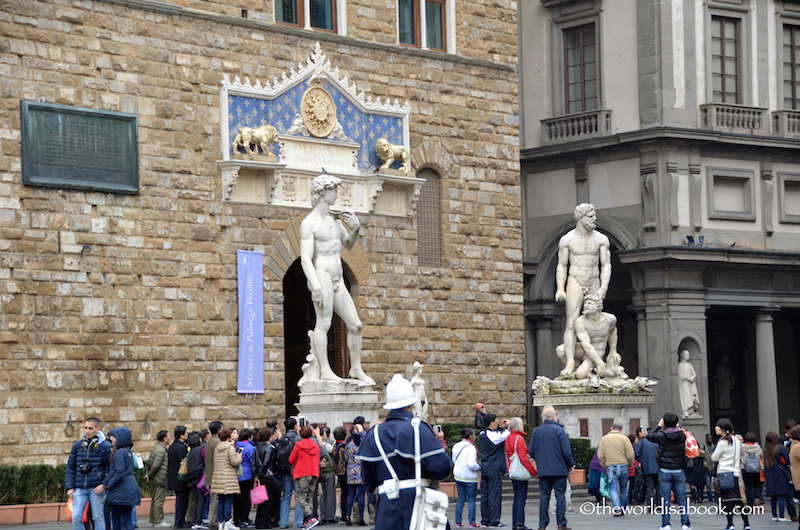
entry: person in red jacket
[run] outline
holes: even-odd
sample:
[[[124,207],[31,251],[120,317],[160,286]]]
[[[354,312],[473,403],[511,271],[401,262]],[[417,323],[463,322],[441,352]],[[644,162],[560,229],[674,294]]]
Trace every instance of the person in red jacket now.
[[[293,478],[295,482],[295,493],[297,501],[303,509],[304,517],[304,530],[312,528],[319,524],[318,518],[313,517],[313,500],[320,472],[320,449],[319,445],[314,437],[316,433],[309,425],[301,427],[299,432],[301,440],[296,443],[289,457],[289,461],[293,467]]]
[[[532,476],[536,476],[536,470],[533,463],[529,457],[527,445],[524,439],[525,434],[523,430],[524,426],[521,417],[512,417],[509,423],[510,434],[505,441],[505,453],[508,467],[510,465],[510,461],[513,454],[516,454],[523,465]],[[525,524],[525,507],[528,489],[528,481],[511,479],[514,495],[512,511],[512,524],[514,530],[530,530]]]

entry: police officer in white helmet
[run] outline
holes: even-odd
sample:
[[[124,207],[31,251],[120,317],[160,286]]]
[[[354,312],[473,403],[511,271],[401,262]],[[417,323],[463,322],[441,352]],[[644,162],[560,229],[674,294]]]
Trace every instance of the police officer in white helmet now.
[[[413,406],[417,401],[412,384],[400,374],[395,374],[386,387],[386,403],[383,408],[389,411],[386,420],[378,426],[380,443],[399,480],[398,484],[399,494],[387,494],[384,482],[393,478],[376,443],[375,428],[371,429],[360,446],[359,457],[362,462],[363,480],[369,492],[378,487],[375,528],[382,530],[409,530],[415,496],[415,467],[414,458],[415,450],[413,418]],[[429,479],[442,480],[449,475],[451,467],[450,459],[429,425],[423,422],[419,425],[420,449],[423,482],[427,485]]]

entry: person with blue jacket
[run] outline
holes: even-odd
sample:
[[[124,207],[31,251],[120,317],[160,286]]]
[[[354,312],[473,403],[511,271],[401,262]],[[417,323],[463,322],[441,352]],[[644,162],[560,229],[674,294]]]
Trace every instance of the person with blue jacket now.
[[[574,461],[571,451],[568,437],[562,425],[557,421],[558,415],[554,407],[547,405],[542,410],[542,424],[534,430],[529,445],[529,454],[537,463],[540,493],[539,528],[544,530],[550,522],[548,510],[550,497],[553,492],[556,497],[556,514],[558,530],[572,530],[567,526],[565,493],[569,474],[574,470]]]
[[[646,498],[646,502],[653,500],[653,505],[660,505],[660,500],[658,478],[660,470],[657,459],[658,444],[647,439],[647,428],[639,427],[636,433],[638,440],[634,447],[635,459],[641,464],[643,474],[645,478]]]
[[[256,450],[256,446],[251,442],[252,434],[251,429],[246,428],[239,432],[238,439],[235,444],[237,451],[242,455],[242,467],[243,473],[239,478],[240,494],[238,500],[238,505],[235,501],[234,508],[234,525],[241,527],[245,527],[252,526],[249,516],[252,506],[250,496],[250,492],[254,486],[254,476],[252,470],[252,463]]]
[[[113,530],[133,530],[132,511],[134,506],[140,505],[140,492],[134,474],[132,453],[131,449],[133,445],[131,432],[129,428],[123,426],[112,429],[107,433],[113,449],[106,483],[107,489],[106,503],[109,507]]]
[[[94,417],[90,417],[84,423],[83,428],[84,436],[73,444],[67,464],[65,476],[65,488],[68,497],[73,500],[73,511],[72,524],[73,530],[84,530],[82,515],[87,504],[90,504],[91,517],[95,530],[106,530],[103,501],[102,501],[112,448],[111,444],[102,432],[100,420]]]

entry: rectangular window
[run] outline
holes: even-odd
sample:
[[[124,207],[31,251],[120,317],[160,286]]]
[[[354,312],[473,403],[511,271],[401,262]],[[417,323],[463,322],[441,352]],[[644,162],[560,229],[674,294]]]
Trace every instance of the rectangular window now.
[[[446,0],[398,0],[398,19],[399,43],[407,45],[445,51],[446,47]],[[424,39],[420,29],[424,26]],[[424,13],[424,23],[421,19]]]
[[[293,25],[302,25],[302,7],[301,0],[275,0],[275,17],[277,22],[280,22]]]
[[[718,103],[742,104],[741,92],[741,63],[740,59],[741,19],[713,16],[711,20],[711,40],[712,52],[711,56],[712,84],[712,101]]]
[[[277,22],[301,27],[305,27],[306,23],[305,19],[306,7],[307,2],[310,21],[310,27],[319,30],[332,31],[336,31],[336,0],[275,0],[275,17]]]
[[[584,25],[563,30],[564,52],[564,65],[566,114],[598,109],[598,83],[597,52],[595,23]]]
[[[416,28],[417,26],[416,21],[417,19],[415,5],[418,0],[398,0],[398,13],[399,39],[401,44],[416,45],[418,42]]]
[[[311,26],[316,29],[331,31],[335,31],[336,27],[335,6],[335,0],[310,0],[310,10]]]
[[[800,109],[800,26],[788,25],[783,25],[783,87],[784,109],[791,110],[795,110]]]
[[[426,14],[426,24],[427,48],[444,51],[445,47],[445,0],[429,0],[425,2]]]

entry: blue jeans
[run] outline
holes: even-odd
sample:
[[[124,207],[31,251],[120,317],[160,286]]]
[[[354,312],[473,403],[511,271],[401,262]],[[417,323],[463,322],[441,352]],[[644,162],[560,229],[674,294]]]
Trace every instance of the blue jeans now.
[[[90,510],[95,530],[106,530],[105,518],[104,513],[103,495],[99,495],[94,492],[94,488],[75,488],[73,491],[73,530],[84,530],[84,523],[82,523],[82,516],[87,503],[91,504]]]
[[[502,475],[489,475],[481,474],[481,523],[485,525],[497,525],[500,523],[502,499]]]
[[[546,528],[550,522],[549,515],[549,508],[551,492],[556,496],[556,518],[558,526],[567,526],[567,520],[565,515],[566,509],[566,500],[565,496],[567,481],[567,476],[549,476],[547,477],[539,476],[540,499],[539,516],[539,527]]]
[[[280,520],[279,525],[282,527],[288,527],[291,504],[291,498],[294,491],[294,481],[291,474],[282,475],[283,489],[280,506]],[[294,526],[298,528],[303,528],[303,513],[302,508],[297,501],[295,504],[295,517]]]
[[[218,522],[221,523],[232,519],[232,511],[234,499],[234,494],[218,494],[217,515]]]
[[[528,488],[528,481],[512,480],[511,479],[514,495],[512,511],[512,521],[513,527],[524,526],[525,520],[525,506],[527,498]]]
[[[477,483],[471,483],[456,481],[456,484],[458,495],[455,514],[457,524],[462,524],[462,514],[464,503],[467,502],[468,508],[468,515],[469,523],[471,524],[476,522],[476,509]]]
[[[686,495],[686,482],[685,475],[683,471],[676,473],[669,473],[662,470],[659,474],[659,486],[661,498],[662,518],[662,527],[670,524],[670,492],[674,493],[677,505],[684,507],[681,514],[681,525],[690,525]]]
[[[628,466],[624,464],[613,464],[608,466],[607,470],[607,474],[609,482],[609,491],[612,503],[614,507],[626,507],[628,503],[628,484],[629,480],[628,473]]]

